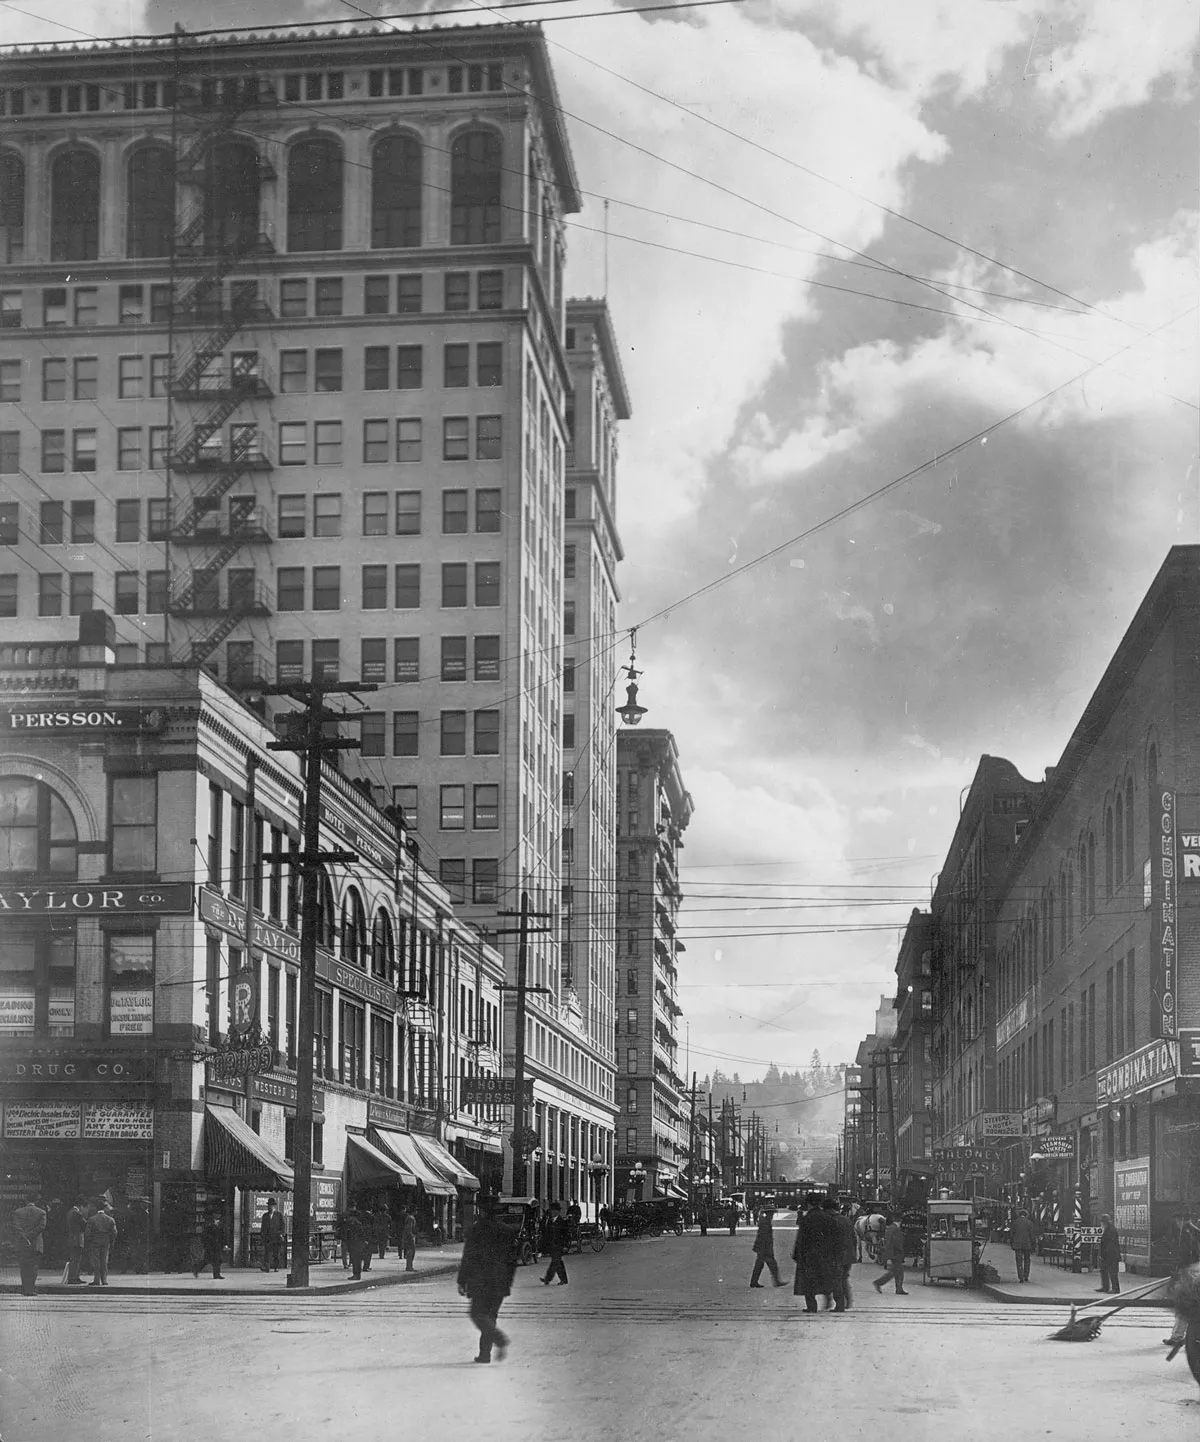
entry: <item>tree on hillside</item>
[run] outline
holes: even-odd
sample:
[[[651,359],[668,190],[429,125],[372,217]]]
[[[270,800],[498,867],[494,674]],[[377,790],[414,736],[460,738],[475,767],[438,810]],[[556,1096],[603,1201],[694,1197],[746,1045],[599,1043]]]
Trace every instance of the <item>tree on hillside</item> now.
[[[819,1073],[822,1064],[819,1050],[814,1048],[811,1058],[810,1066],[814,1073]]]

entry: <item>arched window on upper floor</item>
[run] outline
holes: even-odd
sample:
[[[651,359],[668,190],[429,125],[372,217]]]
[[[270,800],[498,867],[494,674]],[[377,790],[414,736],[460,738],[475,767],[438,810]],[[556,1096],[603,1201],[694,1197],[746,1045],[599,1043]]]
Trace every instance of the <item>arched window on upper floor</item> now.
[[[290,148],[288,159],[287,248],[289,252],[304,252],[341,250],[343,242],[343,158],[341,148],[332,140],[321,136],[298,141]]]
[[[457,136],[451,147],[451,243],[455,245],[485,244],[499,242],[501,234],[501,169],[502,149],[499,137],[492,130],[472,129]]]
[[[1056,896],[1052,886],[1047,893],[1045,912],[1045,942],[1043,964],[1046,968],[1051,966],[1054,958],[1056,939],[1055,918]]]
[[[1119,887],[1125,879],[1126,869],[1124,839],[1124,799],[1121,789],[1118,788],[1114,809],[1114,858],[1113,863],[1114,887]]]
[[[1065,867],[1060,866],[1059,881],[1059,891],[1061,902],[1059,917],[1059,952],[1065,951],[1068,940],[1068,921],[1069,899],[1067,876]]]
[[[372,222],[371,245],[373,249],[418,247],[422,239],[422,147],[416,137],[409,135],[391,135],[380,140],[372,150]]]
[[[395,949],[392,924],[390,918],[386,912],[381,909],[375,915],[372,930],[371,959],[371,972],[374,977],[390,983],[395,976]]]
[[[331,951],[334,945],[336,914],[332,886],[328,875],[322,870],[319,875],[318,886],[317,944]]]
[[[1094,916],[1096,911],[1096,843],[1094,833],[1089,832],[1087,843],[1088,894],[1087,901],[1089,918]]]
[[[1074,939],[1077,922],[1076,897],[1076,883],[1074,861],[1070,860],[1067,865],[1066,876],[1066,885],[1064,895],[1064,905],[1066,925],[1066,938],[1068,943]]]
[[[1150,744],[1147,755],[1147,778],[1149,795],[1157,801],[1158,779],[1158,754],[1156,745]]]
[[[1114,880],[1114,815],[1112,807],[1106,806],[1104,817],[1104,857],[1105,879],[1104,894],[1106,900],[1112,899]]]
[[[25,165],[21,157],[13,151],[0,151],[0,264],[20,264],[24,258],[26,191]]]
[[[252,143],[234,138],[222,138],[214,142],[207,155],[204,194],[204,245],[208,251],[247,251],[256,242],[260,229],[260,198],[261,182],[258,152]]]
[[[351,888],[347,893],[342,906],[340,931],[341,953],[342,960],[356,967],[365,966],[367,960],[365,911],[361,897],[356,889]]]
[[[84,261],[98,258],[99,247],[100,189],[100,161],[92,152],[74,147],[59,154],[51,165],[50,184],[51,235],[50,257],[52,261]]]
[[[160,145],[138,149],[129,159],[127,169],[126,252],[128,258],[146,258],[163,257],[170,254],[175,212],[175,191],[174,158],[171,151]]]
[[[34,778],[18,776],[0,779],[0,875],[46,875],[72,877],[77,875],[77,830],[69,808],[58,793],[45,783]]]
[[[1134,783],[1131,776],[1126,782],[1125,795],[1125,863],[1127,875],[1133,872],[1135,863],[1134,830]]]

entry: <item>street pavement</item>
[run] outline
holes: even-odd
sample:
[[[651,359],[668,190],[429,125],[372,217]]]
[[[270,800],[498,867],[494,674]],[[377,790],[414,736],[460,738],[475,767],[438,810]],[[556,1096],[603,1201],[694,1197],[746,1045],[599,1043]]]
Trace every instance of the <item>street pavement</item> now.
[[[500,1320],[512,1343],[505,1361],[473,1366],[475,1335],[450,1275],[427,1273],[414,1283],[335,1294],[237,1295],[208,1283],[201,1295],[92,1293],[84,1307],[61,1295],[0,1297],[0,1432],[7,1442],[57,1442],[84,1429],[92,1442],[168,1442],[201,1436],[222,1438],[256,1429],[292,1442],[393,1440],[398,1433],[443,1442],[478,1434],[507,1442],[608,1442],[631,1434],[671,1442],[794,1442],[910,1442],[1120,1438],[1194,1442],[1200,1428],[1200,1392],[1182,1360],[1163,1365],[1168,1315],[1161,1307],[1118,1313],[1089,1345],[1048,1340],[1070,1309],[1003,1301],[959,1288],[925,1287],[910,1273],[907,1298],[873,1291],[874,1266],[855,1267],[855,1305],[847,1314],[806,1314],[790,1287],[750,1291],[751,1232],[716,1235],[612,1242],[604,1252],[567,1258],[570,1286],[540,1286],[541,1266],[521,1269]],[[790,1253],[792,1231],[784,1227],[776,1240],[781,1259]]]

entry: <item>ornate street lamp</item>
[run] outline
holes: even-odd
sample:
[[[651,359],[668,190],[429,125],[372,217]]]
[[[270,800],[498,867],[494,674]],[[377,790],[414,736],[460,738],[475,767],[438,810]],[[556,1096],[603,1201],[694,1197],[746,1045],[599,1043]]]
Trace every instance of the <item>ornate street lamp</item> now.
[[[636,1188],[636,1195],[635,1200],[640,1202],[643,1198],[643,1187],[648,1175],[646,1169],[642,1163],[639,1161],[630,1168],[629,1178],[630,1184]]]
[[[629,663],[626,669],[627,685],[627,698],[625,704],[617,709],[617,713],[626,725],[636,726],[645,714],[647,709],[638,703],[638,693],[637,678],[643,673],[635,669],[636,653],[636,626],[630,632],[631,653]]]
[[[597,1152],[592,1158],[589,1164],[588,1169],[593,1185],[597,1218],[603,1201],[603,1194],[604,1180],[608,1173],[609,1169],[605,1161],[603,1153]]]

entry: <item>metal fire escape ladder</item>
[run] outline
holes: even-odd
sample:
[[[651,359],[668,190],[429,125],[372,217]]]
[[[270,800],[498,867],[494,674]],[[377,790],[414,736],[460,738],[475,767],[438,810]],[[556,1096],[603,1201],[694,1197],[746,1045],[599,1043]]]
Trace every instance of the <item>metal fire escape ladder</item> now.
[[[229,562],[247,545],[271,542],[254,495],[232,497],[226,527],[219,524],[223,500],[238,483],[272,467],[254,414],[223,439],[225,423],[250,401],[273,395],[257,351],[225,362],[224,349],[239,332],[272,319],[271,309],[258,298],[255,282],[226,284],[234,270],[275,250],[269,236],[257,226],[233,226],[224,234],[211,199],[210,153],[246,111],[274,102],[275,95],[261,78],[254,76],[203,83],[180,108],[181,119],[190,111],[200,126],[186,141],[176,163],[177,185],[191,187],[194,205],[175,237],[176,278],[172,298],[175,334],[188,337],[172,359],[171,395],[174,402],[199,408],[171,446],[172,473],[195,477],[188,496],[175,496],[170,536],[173,547],[187,548],[186,569],[172,578],[168,599],[169,614],[191,622],[212,618],[202,630],[189,634],[187,662],[201,666],[244,619],[271,614],[270,595],[251,570],[228,580],[224,605],[220,598],[221,576]],[[259,180],[274,178],[270,165],[259,158]]]

